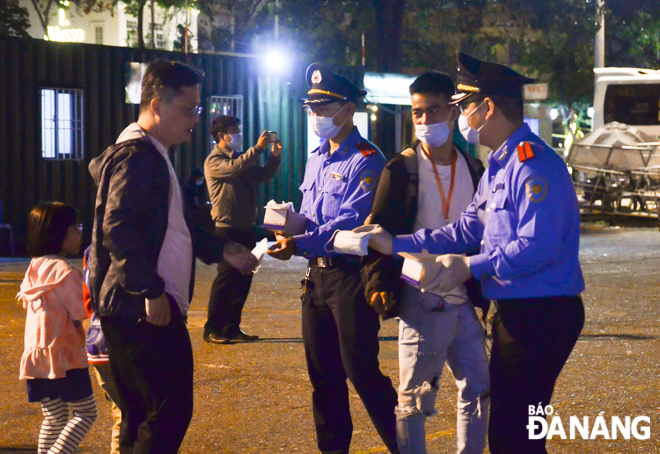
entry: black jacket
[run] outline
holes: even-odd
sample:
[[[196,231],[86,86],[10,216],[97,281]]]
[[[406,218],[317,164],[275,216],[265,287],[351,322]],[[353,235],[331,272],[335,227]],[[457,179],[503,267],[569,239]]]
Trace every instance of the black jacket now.
[[[89,169],[98,187],[96,200],[89,268],[92,306],[99,316],[116,316],[136,321],[145,316],[145,299],[155,298],[164,293],[164,282],[157,272],[158,257],[165,237],[168,221],[170,178],[166,161],[151,142],[147,140],[136,139],[114,144],[90,162]],[[206,232],[193,224],[189,206],[184,202],[184,213],[193,243],[193,257],[190,293],[192,299],[196,254],[206,263],[221,262],[225,240]]]
[[[387,163],[380,177],[371,213],[368,222],[372,224],[379,224],[393,235],[412,234],[417,213],[417,196],[413,197],[408,204],[405,199],[411,178],[402,155],[398,154]],[[400,277],[403,260],[381,254],[370,248],[368,256],[361,258],[361,275],[365,290],[365,294],[368,302],[374,292],[392,292],[397,303],[388,313],[390,317],[395,316],[398,309],[399,294],[404,284]],[[456,147],[466,160],[475,192],[485,168],[481,161],[469,155],[462,150]],[[472,277],[466,284],[469,299],[478,307],[487,306],[487,302],[481,294],[479,282]],[[419,141],[415,140],[411,145],[412,150],[416,150]]]

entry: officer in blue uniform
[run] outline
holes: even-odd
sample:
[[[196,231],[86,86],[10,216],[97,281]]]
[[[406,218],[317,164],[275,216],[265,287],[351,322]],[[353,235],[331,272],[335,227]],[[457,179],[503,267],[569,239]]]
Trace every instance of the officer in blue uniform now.
[[[347,378],[351,380],[377,430],[390,452],[397,452],[394,411],[398,398],[390,379],[380,372],[378,358],[378,332],[380,327],[378,315],[366,300],[359,272],[359,257],[335,254],[332,245],[332,236],[336,230],[350,230],[363,224],[371,209],[378,178],[387,160],[375,145],[362,138],[353,122],[357,100],[367,93],[344,78],[331,72],[321,64],[315,63],[307,69],[307,81],[311,88],[305,103],[315,133],[324,140],[308,159],[301,189],[303,198],[300,212],[308,219],[306,233],[289,237],[278,235],[278,242],[268,254],[286,261],[294,254],[310,259],[303,285],[302,306],[303,338],[309,374],[313,390],[313,409],[319,450],[325,454],[348,454],[353,430],[349,406]]]
[[[447,287],[451,288],[473,275],[481,281],[484,296],[497,302],[497,310],[493,322],[493,344],[490,363],[491,397],[489,432],[489,447],[492,454],[527,454],[546,453],[545,439],[529,440],[527,427],[530,408],[549,405],[557,377],[575,345],[584,323],[584,310],[580,294],[585,288],[578,258],[580,226],[580,217],[576,195],[563,160],[523,123],[522,84],[534,82],[505,66],[477,59],[460,52],[458,93],[452,101],[460,106],[459,128],[468,142],[487,146],[493,150],[488,157],[488,169],[482,178],[472,203],[455,223],[435,231],[421,230],[414,234],[393,237],[383,230],[372,237],[369,245],[383,253],[418,252],[424,249],[436,254],[447,254],[438,258],[446,267]],[[480,254],[470,257],[458,256],[476,247],[480,247]]]

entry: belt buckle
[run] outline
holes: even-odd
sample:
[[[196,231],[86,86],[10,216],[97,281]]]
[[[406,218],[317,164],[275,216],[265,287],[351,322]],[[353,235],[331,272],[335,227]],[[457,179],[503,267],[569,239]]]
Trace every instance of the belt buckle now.
[[[331,262],[329,257],[318,257],[317,259],[317,263],[318,267],[322,268],[326,268],[331,266]]]

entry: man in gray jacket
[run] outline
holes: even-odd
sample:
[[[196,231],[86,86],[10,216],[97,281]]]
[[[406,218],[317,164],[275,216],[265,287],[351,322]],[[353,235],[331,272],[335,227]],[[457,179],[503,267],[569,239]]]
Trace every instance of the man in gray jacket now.
[[[257,216],[257,192],[256,183],[271,181],[279,168],[282,144],[274,138],[274,134],[264,131],[255,145],[244,152],[239,118],[232,116],[219,116],[214,119],[211,130],[216,146],[204,163],[204,172],[212,205],[212,216],[215,222],[216,234],[229,241],[233,241],[251,249],[256,245],[255,223]],[[212,285],[208,306],[208,316],[204,331],[204,341],[217,344],[230,344],[236,342],[248,342],[256,340],[258,336],[247,335],[240,329],[241,313],[249,293],[252,280],[252,274],[245,275],[225,263],[219,263],[217,276]],[[269,158],[263,167],[258,164],[259,158],[269,143],[273,144]]]

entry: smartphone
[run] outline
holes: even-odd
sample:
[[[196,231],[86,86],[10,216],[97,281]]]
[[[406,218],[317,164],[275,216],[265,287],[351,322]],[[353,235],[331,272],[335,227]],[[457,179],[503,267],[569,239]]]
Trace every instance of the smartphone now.
[[[274,131],[269,130],[267,131],[268,139],[273,142],[277,140],[277,133]]]

